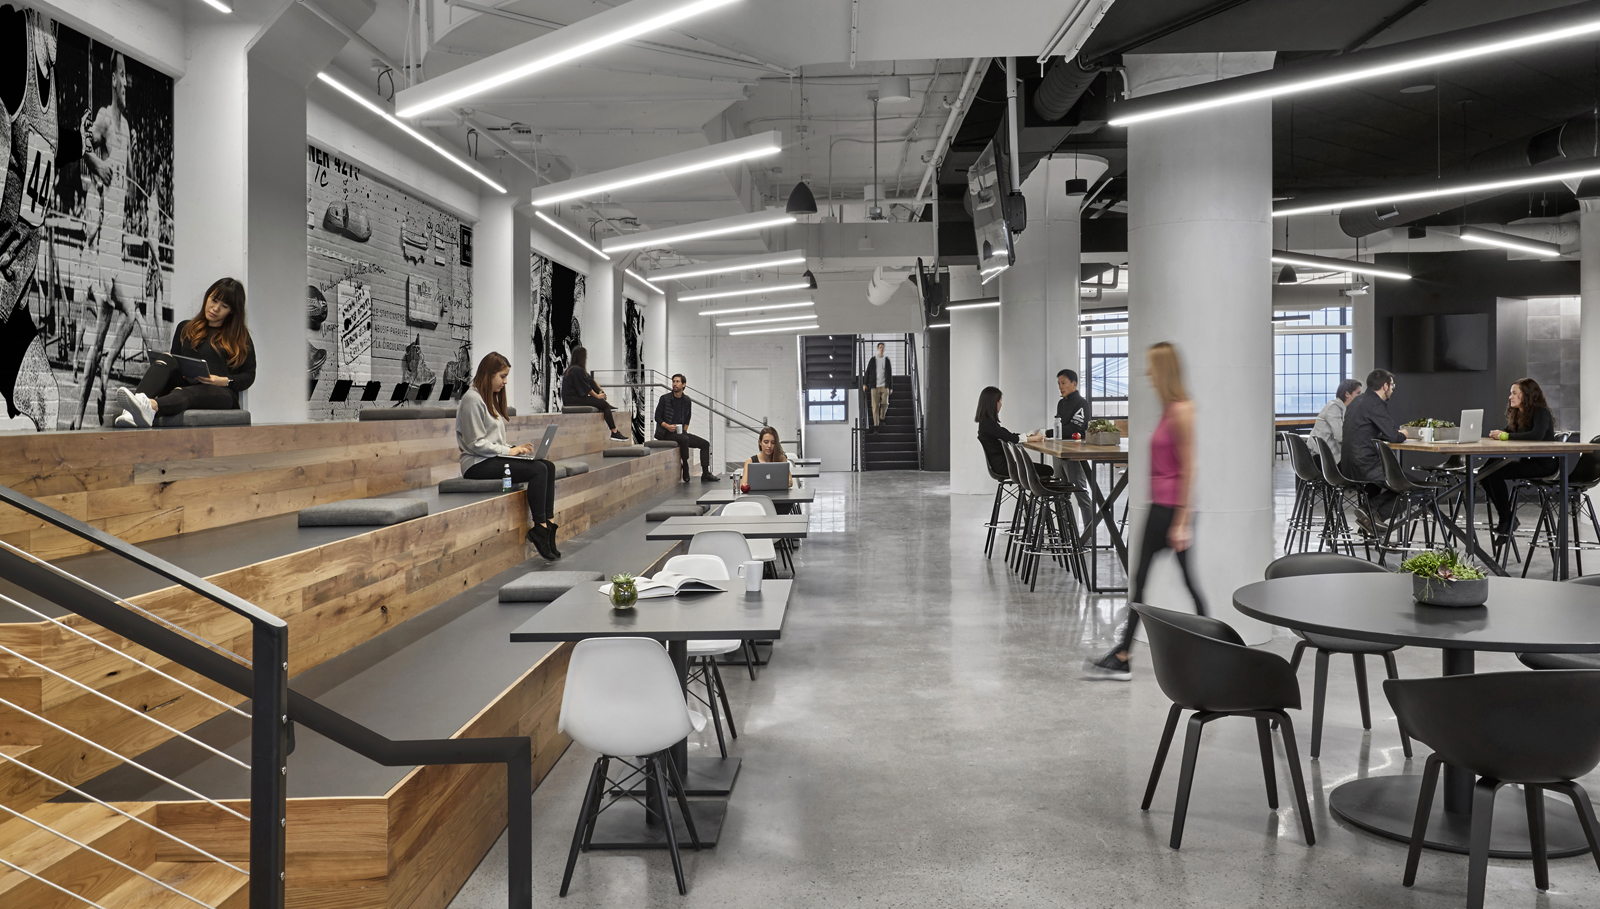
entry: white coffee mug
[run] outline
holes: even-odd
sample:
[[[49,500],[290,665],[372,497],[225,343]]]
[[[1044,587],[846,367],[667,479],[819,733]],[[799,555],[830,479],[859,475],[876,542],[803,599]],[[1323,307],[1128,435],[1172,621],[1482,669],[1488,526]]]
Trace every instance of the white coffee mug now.
[[[760,561],[746,561],[737,567],[737,574],[745,580],[745,588],[747,592],[754,593],[760,592],[762,587],[762,579],[764,572],[764,563]]]
[[[1422,442],[1431,444],[1434,440],[1434,427],[1427,425],[1420,428],[1420,437]]]

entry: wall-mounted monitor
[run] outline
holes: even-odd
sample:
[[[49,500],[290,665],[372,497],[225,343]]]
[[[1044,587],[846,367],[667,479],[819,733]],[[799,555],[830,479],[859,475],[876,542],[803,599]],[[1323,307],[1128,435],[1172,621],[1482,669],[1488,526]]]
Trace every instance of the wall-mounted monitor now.
[[[972,215],[978,256],[978,271],[981,283],[987,283],[1013,264],[1015,260],[1011,234],[1006,221],[1005,202],[1008,188],[1003,178],[995,143],[991,141],[968,171],[968,189],[966,203]]]
[[[1392,327],[1391,370],[1397,373],[1479,371],[1488,370],[1491,333],[1488,313],[1394,316]]]

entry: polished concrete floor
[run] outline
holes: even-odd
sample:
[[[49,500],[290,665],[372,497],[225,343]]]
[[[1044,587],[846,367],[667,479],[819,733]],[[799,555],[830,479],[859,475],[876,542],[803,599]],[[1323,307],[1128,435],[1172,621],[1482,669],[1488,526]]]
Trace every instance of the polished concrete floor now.
[[[1356,831],[1330,815],[1326,793],[1342,782],[1365,775],[1421,772],[1422,760],[1404,761],[1390,711],[1378,695],[1370,734],[1361,730],[1349,660],[1334,661],[1322,760],[1306,764],[1318,845],[1305,847],[1292,808],[1267,809],[1252,723],[1230,719],[1207,727],[1182,851],[1167,848],[1175,786],[1176,753],[1149,813],[1138,808],[1167,707],[1139,647],[1133,683],[1087,682],[1077,676],[1082,658],[1105,650],[1124,600],[1088,594],[1060,573],[1047,570],[1034,594],[980,550],[988,498],[951,495],[941,474],[824,474],[783,639],[757,682],[738,672],[725,673],[742,735],[730,749],[744,759],[718,847],[685,857],[690,894],[679,898],[665,853],[592,851],[580,858],[567,905],[575,907],[1044,906],[1099,907],[1450,907],[1464,904],[1465,856],[1426,852],[1416,888],[1401,888],[1404,846]],[[535,794],[534,887],[538,905],[553,905],[592,756],[573,746]],[[1489,874],[1489,906],[1571,907],[1600,905],[1600,874],[1589,859],[1553,860],[1551,891],[1537,894],[1529,864],[1495,860]],[[506,904],[504,838],[451,904],[452,909],[499,909]],[[1438,654],[1410,649],[1399,654],[1403,676],[1438,674]],[[1519,668],[1510,657],[1484,653],[1478,671]],[[1282,745],[1277,746],[1281,803],[1290,804]],[[1297,726],[1301,756],[1309,751],[1309,715]],[[1266,647],[1287,656],[1292,640],[1282,634]],[[1310,661],[1300,677],[1309,704]],[[704,736],[693,744],[702,754],[716,742]]]

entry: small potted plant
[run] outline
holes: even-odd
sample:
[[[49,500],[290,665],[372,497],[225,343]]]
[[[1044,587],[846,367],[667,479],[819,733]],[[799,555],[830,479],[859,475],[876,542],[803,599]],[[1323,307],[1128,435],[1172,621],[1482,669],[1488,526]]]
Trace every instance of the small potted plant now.
[[[1487,578],[1483,571],[1463,560],[1454,549],[1423,551],[1402,562],[1401,571],[1413,575],[1413,597],[1417,602],[1435,606],[1472,607],[1485,605],[1488,592]]]
[[[1116,446],[1120,444],[1121,433],[1113,421],[1105,419],[1097,419],[1090,422],[1088,428],[1087,445]]]
[[[1435,442],[1442,441],[1453,441],[1458,438],[1459,428],[1455,423],[1445,420],[1425,418],[1411,421],[1406,426],[1425,430],[1419,434],[1423,441]]]
[[[621,610],[629,610],[633,609],[638,598],[638,591],[635,577],[627,572],[611,576],[611,587],[610,600],[614,609]]]

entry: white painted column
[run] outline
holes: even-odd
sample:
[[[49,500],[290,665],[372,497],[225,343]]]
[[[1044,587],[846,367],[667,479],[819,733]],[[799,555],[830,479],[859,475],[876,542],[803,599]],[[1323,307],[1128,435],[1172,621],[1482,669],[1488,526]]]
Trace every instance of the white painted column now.
[[[1581,258],[1580,263],[1580,368],[1579,385],[1581,438],[1588,439],[1600,433],[1600,198],[1581,198],[1580,229]]]
[[[1088,155],[1057,155],[1040,163],[1022,184],[1028,211],[1028,228],[1016,238],[1016,263],[1000,275],[1000,386],[1006,397],[1006,425],[1019,434],[1050,425],[1059,395],[1054,377],[1061,368],[1078,368],[1078,323],[1081,247],[1079,199],[1065,195],[1065,182],[1075,174],[1093,183],[1108,169],[1106,160]]]
[[[524,187],[519,184],[503,195],[487,189],[480,197],[480,221],[474,226],[472,365],[475,374],[477,363],[489,352],[498,351],[512,363],[507,401],[521,414],[532,413],[530,364],[532,295],[529,270],[531,265],[530,216],[517,212],[518,205],[525,205]]]
[[[1260,101],[1138,124],[1129,128],[1130,383],[1130,553],[1132,557],[1149,508],[1149,441],[1163,408],[1145,378],[1145,349],[1158,341],[1172,341],[1179,349],[1190,394],[1196,403],[1196,484],[1190,495],[1197,525],[1190,559],[1211,614],[1231,624],[1249,644],[1270,640],[1272,628],[1235,611],[1231,595],[1236,588],[1260,580],[1274,553],[1272,480],[1273,376],[1270,275],[1272,154],[1270,101]],[[1272,52],[1168,55],[1125,56],[1133,96],[1140,96],[1271,68]],[[1161,556],[1143,595],[1150,605],[1187,611],[1193,609],[1174,560]]]
[[[607,261],[595,259],[587,276],[583,312],[581,319],[583,346],[588,350],[588,366],[591,371],[622,369],[624,365],[621,346],[621,312],[619,272]]]
[[[983,450],[977,439],[977,426],[974,420],[979,394],[985,386],[998,384],[1001,364],[1000,349],[1001,316],[998,310],[990,308],[951,311],[949,394],[951,494],[993,495],[996,483],[989,475]],[[1003,399],[1001,418],[1003,423],[1014,419],[1010,394]]]
[[[662,294],[650,292],[643,296],[645,323],[643,338],[643,351],[645,368],[670,375],[673,370],[668,368],[668,335],[669,327],[667,297]],[[652,393],[649,397],[653,400],[656,395]]]

